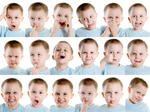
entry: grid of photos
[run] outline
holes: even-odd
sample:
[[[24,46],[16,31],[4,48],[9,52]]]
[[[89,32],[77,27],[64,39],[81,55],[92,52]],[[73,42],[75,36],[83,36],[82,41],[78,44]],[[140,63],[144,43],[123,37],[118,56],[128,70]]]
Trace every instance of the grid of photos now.
[[[0,81],[1,96],[0,97],[0,112],[136,112],[150,112],[150,105],[149,101],[150,97],[149,83],[150,77],[150,55],[150,29],[149,31],[150,21],[148,18],[150,14],[149,0],[135,0],[131,1],[111,0],[107,1],[99,0],[92,1],[92,0],[41,0],[33,0],[29,1],[21,0],[1,0],[0,15]]]

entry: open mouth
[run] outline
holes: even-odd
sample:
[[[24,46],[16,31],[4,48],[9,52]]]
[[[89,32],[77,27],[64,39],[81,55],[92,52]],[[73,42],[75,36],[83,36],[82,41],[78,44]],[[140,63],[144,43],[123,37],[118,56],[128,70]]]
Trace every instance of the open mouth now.
[[[62,55],[61,57],[60,55],[60,59],[64,59],[66,57]]]
[[[134,61],[137,63],[141,63],[143,61]]]
[[[60,22],[58,23],[62,26],[65,26],[65,22]]]
[[[16,25],[11,25],[11,26],[14,30],[16,27]]]
[[[36,105],[39,104],[39,100],[34,100],[34,102]]]

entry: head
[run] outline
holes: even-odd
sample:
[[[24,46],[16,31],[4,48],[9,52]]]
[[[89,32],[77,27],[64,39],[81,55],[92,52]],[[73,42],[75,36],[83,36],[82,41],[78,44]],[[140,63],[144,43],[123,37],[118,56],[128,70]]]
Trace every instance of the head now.
[[[128,98],[129,102],[134,103],[132,104],[136,104],[142,102],[144,97],[146,94],[148,88],[148,84],[146,83],[147,82],[142,79],[137,77],[133,79],[132,79],[129,85],[128,90],[129,94]]]
[[[21,98],[23,94],[22,91],[22,85],[20,81],[14,78],[8,78],[10,79],[6,79],[5,82],[4,80],[1,86],[1,88],[2,94],[1,92],[2,97],[6,103],[7,107],[11,110],[13,110],[17,109],[19,105],[19,101]]]
[[[83,24],[84,27],[88,30],[92,30],[96,29],[97,14],[95,9],[93,5],[89,3],[84,3],[82,4],[78,7],[76,12],[78,16],[79,20],[80,23]]]
[[[57,106],[57,107],[62,108],[67,108],[69,105],[70,98],[71,100],[73,96],[73,86],[71,82],[67,79],[61,78],[63,79],[59,79],[54,82],[53,87],[53,93],[52,94],[54,98],[55,102]]]
[[[73,58],[73,50],[70,44],[66,41],[62,41],[58,42],[58,43],[55,47],[53,51],[53,57],[52,55],[53,59],[57,62],[56,63],[64,65],[62,64],[68,64],[70,60],[71,61]]]
[[[111,40],[107,40],[104,45],[104,51],[105,49],[104,54],[106,56],[108,56],[112,57],[112,62],[109,64],[116,66],[118,66],[121,59],[123,55],[123,46],[121,42],[117,39],[109,39]]]
[[[30,23],[32,27],[33,28],[37,30],[38,31],[42,31],[44,28],[45,23],[47,22],[49,18],[48,17],[48,7],[44,4],[40,2],[36,2],[36,3],[31,4],[29,8],[28,9],[28,15]]]
[[[29,84],[28,88],[29,90],[28,89],[28,94],[30,98],[31,104],[32,107],[37,108],[41,106],[42,106],[42,102],[43,102],[47,95],[48,86],[46,82],[47,81],[42,80],[44,79],[38,78],[34,78],[36,79],[32,79]]]
[[[118,79],[114,77],[112,77],[107,79],[103,82],[102,86],[103,90],[102,94],[106,101],[107,105],[109,108],[113,108],[119,105],[119,102],[122,96],[123,96],[123,91],[122,93],[123,87],[122,82]]]
[[[61,29],[63,29],[67,27],[68,23],[70,23],[72,20],[73,9],[72,8],[69,4],[65,3],[61,3],[57,4],[54,8],[54,14],[53,15],[54,21],[56,21]]]
[[[82,102],[82,103],[90,105],[92,105],[94,100],[98,94],[97,91],[98,85],[96,81],[90,78],[86,78],[82,80],[81,80],[79,84],[79,93],[78,91],[81,100]]]
[[[104,21],[108,24],[109,24],[113,22],[117,24],[118,27],[121,23],[123,19],[123,11],[120,5],[116,3],[111,3],[107,5],[106,5],[104,9]]]
[[[34,66],[38,68],[45,66],[46,61],[49,59],[49,46],[47,42],[43,40],[35,40],[37,41],[33,41],[30,46],[30,56],[31,62],[33,65]]]
[[[147,11],[146,7],[142,4],[141,3],[137,3],[135,4],[134,4],[130,7],[128,11],[129,15],[128,19],[130,23],[131,23],[133,28],[135,31],[139,31],[143,30],[143,27],[148,18],[147,15]]]
[[[9,68],[12,69],[17,69],[19,66],[19,64],[21,60],[23,57],[23,47],[21,43],[15,40],[10,40],[12,41],[8,41],[5,45],[4,50],[4,57],[7,63]]]
[[[9,4],[8,5],[6,11],[6,15],[5,20],[10,30],[14,31],[18,31],[19,29],[19,27],[21,23],[23,20],[23,9],[19,4],[15,3],[11,3]]]
[[[80,57],[83,62],[83,65],[92,66],[93,65],[95,60],[98,56],[99,52],[98,54],[98,45],[96,41],[94,39],[90,38],[85,38],[87,39],[82,39],[84,40],[80,41],[79,46],[79,53],[78,53]]]
[[[135,39],[131,41],[130,41],[128,45],[128,51],[127,55],[130,60],[132,65],[131,66],[135,68],[138,68],[142,67],[148,55],[148,46],[147,45],[143,40],[139,39]]]

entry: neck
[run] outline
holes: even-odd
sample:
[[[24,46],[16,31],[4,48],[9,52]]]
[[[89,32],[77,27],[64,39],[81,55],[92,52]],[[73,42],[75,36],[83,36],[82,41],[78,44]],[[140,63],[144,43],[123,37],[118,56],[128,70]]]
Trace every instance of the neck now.
[[[14,70],[18,69],[18,66],[14,67],[10,66],[8,66],[8,68]]]
[[[18,108],[19,106],[19,104],[14,105],[13,106],[11,105],[7,105],[8,109],[10,110],[14,110]]]
[[[42,106],[42,104],[38,105],[34,105],[32,104],[30,105],[34,108],[38,108]]]
[[[44,29],[44,27],[42,27],[35,30],[38,32],[42,32]]]
[[[129,97],[128,101],[133,104],[135,104]]]
[[[131,67],[136,68],[141,68],[142,66],[143,65],[138,66],[134,65],[131,65]]]
[[[94,63],[90,64],[84,64],[83,62],[82,67],[85,68],[90,68],[94,66]]]
[[[110,63],[112,66],[117,67],[121,65],[119,63],[113,64]]]
[[[62,105],[64,106],[58,105],[57,106],[57,107],[62,108],[66,108],[70,105],[66,104],[68,105]]]
[[[138,32],[143,30],[141,29],[139,29],[133,28],[133,30]]]
[[[56,64],[56,69],[57,71],[61,71],[65,70],[68,66],[68,63],[63,64],[57,63]]]

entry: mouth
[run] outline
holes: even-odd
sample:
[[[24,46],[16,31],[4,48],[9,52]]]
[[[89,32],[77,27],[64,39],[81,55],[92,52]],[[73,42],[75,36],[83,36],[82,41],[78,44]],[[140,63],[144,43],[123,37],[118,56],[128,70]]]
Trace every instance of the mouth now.
[[[62,100],[58,100],[59,105],[60,104],[63,104],[65,102]]]
[[[39,100],[34,100],[34,104],[37,105],[39,104]]]
[[[135,60],[135,63],[142,63],[142,61]]]
[[[11,103],[15,102],[15,100],[13,99],[9,99],[8,102]]]
[[[66,56],[62,55],[61,54],[60,59],[64,59],[65,57]]]
[[[12,65],[16,65],[18,63],[9,63]]]
[[[16,25],[11,25],[11,28],[14,29],[16,28]]]
[[[64,27],[66,24],[65,22],[59,22],[60,26]]]
[[[136,25],[135,26],[139,27],[140,26],[143,24],[138,22],[134,24]]]

